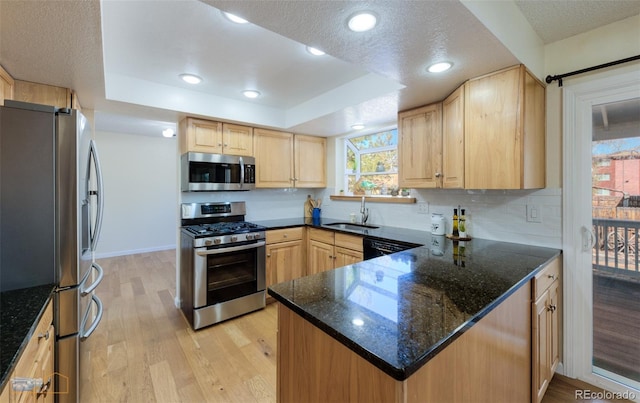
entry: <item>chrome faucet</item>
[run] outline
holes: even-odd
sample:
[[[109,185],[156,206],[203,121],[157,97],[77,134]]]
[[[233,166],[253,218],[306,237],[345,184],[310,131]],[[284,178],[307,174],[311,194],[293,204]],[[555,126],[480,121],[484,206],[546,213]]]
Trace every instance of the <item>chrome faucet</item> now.
[[[365,208],[365,196],[363,196],[361,200],[361,206],[360,210],[361,216],[361,224],[364,225],[365,225],[368,219],[369,215],[369,209],[367,208]]]

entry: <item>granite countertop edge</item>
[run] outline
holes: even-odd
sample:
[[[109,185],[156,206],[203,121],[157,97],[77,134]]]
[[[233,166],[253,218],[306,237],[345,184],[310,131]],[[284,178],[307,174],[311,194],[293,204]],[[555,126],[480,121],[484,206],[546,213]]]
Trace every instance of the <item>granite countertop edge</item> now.
[[[0,392],[2,392],[9,382],[9,376],[15,367],[16,364],[20,359],[27,345],[34,333],[38,324],[44,313],[46,308],[51,300],[55,287],[52,283],[51,285],[38,286],[16,291],[18,292],[24,292],[23,296],[30,295],[32,291],[40,298],[44,298],[42,305],[37,312],[29,315],[29,321],[33,318],[31,324],[28,329],[20,328],[20,334],[16,337],[22,339],[11,359],[6,362],[1,363],[0,371],[2,371],[0,379]],[[7,347],[2,342],[0,346],[3,349]],[[4,329],[2,331],[3,333],[11,330]],[[3,328],[7,325],[3,323]],[[8,313],[2,312],[6,315]]]

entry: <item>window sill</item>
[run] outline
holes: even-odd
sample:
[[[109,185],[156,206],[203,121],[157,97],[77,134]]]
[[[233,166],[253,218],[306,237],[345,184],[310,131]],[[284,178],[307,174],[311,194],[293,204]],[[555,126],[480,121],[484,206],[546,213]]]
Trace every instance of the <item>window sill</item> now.
[[[416,198],[408,196],[401,196],[379,195],[365,195],[365,202],[382,203],[411,204],[416,203]],[[330,200],[347,201],[361,201],[363,196],[364,195],[331,195]]]

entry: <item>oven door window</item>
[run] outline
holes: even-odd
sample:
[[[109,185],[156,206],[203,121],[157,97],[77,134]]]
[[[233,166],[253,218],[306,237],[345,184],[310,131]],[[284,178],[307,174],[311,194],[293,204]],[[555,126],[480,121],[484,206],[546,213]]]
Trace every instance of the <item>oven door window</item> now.
[[[211,254],[206,256],[207,284],[207,305],[211,305],[230,300],[257,292],[258,283],[257,272],[257,248],[218,254]]]
[[[216,183],[220,184],[227,183],[240,183],[241,174],[240,169],[240,164],[217,163],[203,162],[190,162],[189,167],[189,179],[190,183]]]

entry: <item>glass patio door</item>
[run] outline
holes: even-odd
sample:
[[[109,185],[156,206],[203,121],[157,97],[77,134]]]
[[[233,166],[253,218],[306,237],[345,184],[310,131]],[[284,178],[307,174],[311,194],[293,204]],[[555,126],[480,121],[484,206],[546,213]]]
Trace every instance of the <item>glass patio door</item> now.
[[[593,300],[592,319],[592,364],[594,373],[617,382],[634,387],[640,384],[640,161],[640,97],[611,102],[593,104],[592,109],[592,169],[592,215],[595,240],[592,255],[592,296]]]
[[[640,152],[640,75],[635,65],[583,77],[565,85],[562,90],[563,128],[562,174],[563,180],[563,345],[561,373],[572,378],[577,378],[615,393],[626,393],[631,400],[640,401],[640,380],[637,373],[640,363],[640,275]]]

